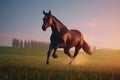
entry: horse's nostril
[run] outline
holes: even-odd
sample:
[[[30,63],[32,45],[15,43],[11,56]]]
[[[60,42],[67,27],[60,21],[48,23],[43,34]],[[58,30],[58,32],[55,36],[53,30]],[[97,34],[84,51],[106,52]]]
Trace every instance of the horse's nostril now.
[[[45,27],[43,25],[42,30],[45,31],[46,31]]]
[[[46,31],[45,27],[43,30],[44,31]]]

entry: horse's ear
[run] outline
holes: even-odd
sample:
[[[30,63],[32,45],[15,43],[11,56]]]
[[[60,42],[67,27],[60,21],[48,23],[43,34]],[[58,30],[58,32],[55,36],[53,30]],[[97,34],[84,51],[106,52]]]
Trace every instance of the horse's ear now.
[[[43,14],[46,15],[45,11],[43,9]]]
[[[49,15],[51,15],[51,11],[49,9]]]

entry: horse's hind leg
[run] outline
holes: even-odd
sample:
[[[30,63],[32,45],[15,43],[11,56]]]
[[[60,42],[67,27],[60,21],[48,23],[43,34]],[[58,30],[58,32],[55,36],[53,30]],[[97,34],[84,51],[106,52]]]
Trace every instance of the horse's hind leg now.
[[[64,53],[70,57],[71,59],[71,61],[68,63],[71,64],[72,63],[72,57],[69,51],[71,49],[64,48]]]
[[[71,58],[72,57],[69,51],[71,49],[67,48],[64,48],[64,53],[70,57]]]
[[[77,56],[80,49],[80,48],[81,47],[77,46],[76,45],[75,50],[73,57],[72,57],[70,62],[68,63],[71,64],[72,63],[76,56]]]
[[[73,57],[74,58],[78,55],[79,51],[81,48],[82,47],[77,46],[76,45],[75,50]]]

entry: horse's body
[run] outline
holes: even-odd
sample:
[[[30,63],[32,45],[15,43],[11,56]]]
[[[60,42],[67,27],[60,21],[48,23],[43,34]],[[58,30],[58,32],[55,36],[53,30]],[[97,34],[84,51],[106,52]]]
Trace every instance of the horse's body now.
[[[82,48],[86,53],[91,54],[90,48],[89,46],[85,41],[81,32],[77,30],[70,30],[57,19],[56,17],[52,16],[50,10],[49,13],[45,13],[44,11],[42,12],[46,15],[45,16],[43,19],[44,22],[42,28],[45,32],[46,28],[47,28],[51,26],[52,33],[50,39],[50,44],[49,49],[47,55],[47,60],[46,62],[48,65],[49,61],[49,57],[52,50],[54,49],[53,56],[53,58],[57,58],[56,52],[57,48],[64,48],[64,53],[68,55],[71,59],[71,60],[70,64],[72,61],[77,55],[80,49]],[[73,48],[71,47],[75,47],[75,51],[73,56],[71,56],[70,51],[69,53],[70,48]]]

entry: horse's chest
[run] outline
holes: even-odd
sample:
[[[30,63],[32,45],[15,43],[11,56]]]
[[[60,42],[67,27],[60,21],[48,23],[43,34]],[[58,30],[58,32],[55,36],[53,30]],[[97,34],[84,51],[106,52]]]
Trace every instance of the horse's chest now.
[[[58,44],[62,43],[63,42],[61,36],[60,35],[56,33],[57,34],[52,34],[50,38],[51,42],[51,43]]]

